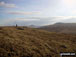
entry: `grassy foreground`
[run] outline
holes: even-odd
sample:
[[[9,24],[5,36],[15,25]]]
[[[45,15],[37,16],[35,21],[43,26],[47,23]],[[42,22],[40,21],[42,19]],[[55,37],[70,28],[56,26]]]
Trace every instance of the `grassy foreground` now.
[[[60,57],[60,52],[76,52],[76,35],[70,34],[61,34],[53,32],[49,32],[42,30],[30,28],[24,27],[0,27],[0,57]]]

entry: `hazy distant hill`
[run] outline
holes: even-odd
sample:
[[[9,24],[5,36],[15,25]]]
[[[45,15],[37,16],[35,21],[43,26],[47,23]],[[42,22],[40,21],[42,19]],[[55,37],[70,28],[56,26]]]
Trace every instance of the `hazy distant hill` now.
[[[76,23],[56,23],[56,24],[45,26],[39,28],[45,30],[52,32],[56,32],[63,33],[76,33]]]
[[[33,28],[37,28],[41,26],[39,26],[33,25],[29,25],[26,27]]]
[[[76,35],[70,34],[71,35],[67,34],[62,34],[51,32],[46,31],[37,29],[30,28],[24,27],[0,27],[0,57],[60,57],[60,52],[76,52],[76,42],[75,38],[76,40]]]

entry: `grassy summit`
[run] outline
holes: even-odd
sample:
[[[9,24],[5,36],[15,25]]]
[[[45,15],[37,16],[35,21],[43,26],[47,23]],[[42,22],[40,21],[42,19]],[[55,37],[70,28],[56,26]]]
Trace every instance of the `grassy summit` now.
[[[60,57],[60,52],[76,52],[76,35],[70,34],[61,34],[53,32],[49,32],[42,30],[30,28],[24,27],[0,27],[0,57]]]

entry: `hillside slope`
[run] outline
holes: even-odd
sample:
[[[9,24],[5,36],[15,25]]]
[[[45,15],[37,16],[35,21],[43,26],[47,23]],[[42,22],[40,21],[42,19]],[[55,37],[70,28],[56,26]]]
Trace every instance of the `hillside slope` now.
[[[56,23],[56,24],[45,26],[39,28],[39,29],[46,30],[52,32],[65,33],[70,33],[68,34],[72,33],[70,34],[76,34],[76,23]]]
[[[61,34],[52,32],[48,32],[43,30],[35,29],[24,27],[0,27],[0,57],[60,57],[60,52],[76,52],[76,42],[75,38],[76,40],[76,35]]]

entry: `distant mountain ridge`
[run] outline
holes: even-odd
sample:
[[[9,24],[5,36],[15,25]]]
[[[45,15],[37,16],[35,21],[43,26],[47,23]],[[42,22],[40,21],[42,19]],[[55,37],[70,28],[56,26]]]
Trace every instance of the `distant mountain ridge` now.
[[[29,25],[26,27],[33,28],[37,28],[41,26],[39,26],[33,25]]]
[[[52,32],[53,32],[66,33],[75,33],[76,35],[76,23],[54,23],[56,24],[45,26],[38,28],[41,29],[46,30]]]

